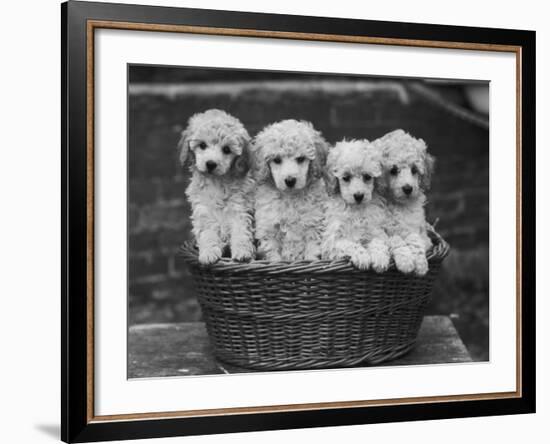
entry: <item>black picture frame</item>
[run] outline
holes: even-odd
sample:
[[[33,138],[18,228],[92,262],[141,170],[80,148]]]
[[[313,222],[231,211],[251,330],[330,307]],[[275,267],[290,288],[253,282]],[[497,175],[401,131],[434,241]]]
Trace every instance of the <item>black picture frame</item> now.
[[[62,102],[62,177],[62,314],[61,436],[64,442],[82,442],[299,428],[528,413],[535,412],[535,46],[535,31],[526,31],[298,16],[70,1],[61,5]],[[90,374],[93,370],[89,358],[94,319],[90,319],[90,230],[90,191],[88,147],[90,142],[87,80],[89,76],[87,40],[90,20],[114,22],[203,27],[272,32],[357,37],[366,36],[375,39],[439,42],[445,48],[451,42],[485,45],[507,45],[519,48],[521,59],[518,73],[521,79],[519,117],[522,129],[518,141],[520,171],[521,221],[519,268],[521,301],[518,336],[520,340],[519,382],[522,390],[517,396],[492,399],[473,399],[366,406],[235,414],[182,417],[115,420],[97,420],[90,412],[94,402],[90,398]]]

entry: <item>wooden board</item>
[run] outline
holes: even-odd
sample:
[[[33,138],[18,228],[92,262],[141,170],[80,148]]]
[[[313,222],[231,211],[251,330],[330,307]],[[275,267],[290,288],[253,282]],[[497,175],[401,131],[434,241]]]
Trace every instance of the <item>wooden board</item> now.
[[[128,378],[134,378],[217,374],[230,373],[251,372],[252,370],[241,369],[219,363],[213,356],[204,324],[200,322],[191,322],[187,323],[161,324],[144,324],[130,327],[128,345],[129,350],[128,365]],[[450,319],[445,316],[430,316],[424,318],[415,348],[405,356],[382,365],[390,366],[409,365],[420,365],[471,362],[470,356]]]

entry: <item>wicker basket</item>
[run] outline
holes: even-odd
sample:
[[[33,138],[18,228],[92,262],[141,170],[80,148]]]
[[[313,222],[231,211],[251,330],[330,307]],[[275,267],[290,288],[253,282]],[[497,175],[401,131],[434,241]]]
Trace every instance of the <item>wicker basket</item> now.
[[[181,252],[196,282],[199,300],[215,355],[219,360],[240,367],[269,370],[304,369],[351,366],[359,364],[377,364],[403,355],[413,347],[434,282],[442,262],[449,250],[448,244],[438,235],[433,236],[434,245],[428,256],[430,269],[427,275],[419,277],[398,272],[393,264],[387,272],[381,274],[356,270],[348,261],[278,262],[256,261],[246,264],[236,263],[224,258],[213,266],[206,267],[199,264],[196,247],[185,243]]]

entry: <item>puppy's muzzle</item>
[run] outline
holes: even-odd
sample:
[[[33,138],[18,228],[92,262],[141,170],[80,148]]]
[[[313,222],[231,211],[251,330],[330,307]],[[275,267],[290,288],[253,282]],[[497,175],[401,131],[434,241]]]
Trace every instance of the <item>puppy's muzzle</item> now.
[[[216,169],[217,165],[217,163],[209,160],[209,161],[206,162],[206,165],[208,172],[212,172]]]
[[[292,177],[288,177],[285,179],[285,183],[288,188],[293,188],[295,186],[296,182],[296,178]]]
[[[364,197],[364,194],[362,193],[355,193],[353,196],[357,204],[361,203]]]
[[[402,188],[403,192],[408,196],[412,193],[413,189],[411,185],[404,185]]]

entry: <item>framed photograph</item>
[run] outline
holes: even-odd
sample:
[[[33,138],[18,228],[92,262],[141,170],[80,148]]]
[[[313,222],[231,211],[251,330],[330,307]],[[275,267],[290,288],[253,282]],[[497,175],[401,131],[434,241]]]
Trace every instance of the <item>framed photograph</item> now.
[[[62,440],[80,442],[526,413],[535,412],[535,32],[525,31],[68,1],[62,5]]]

